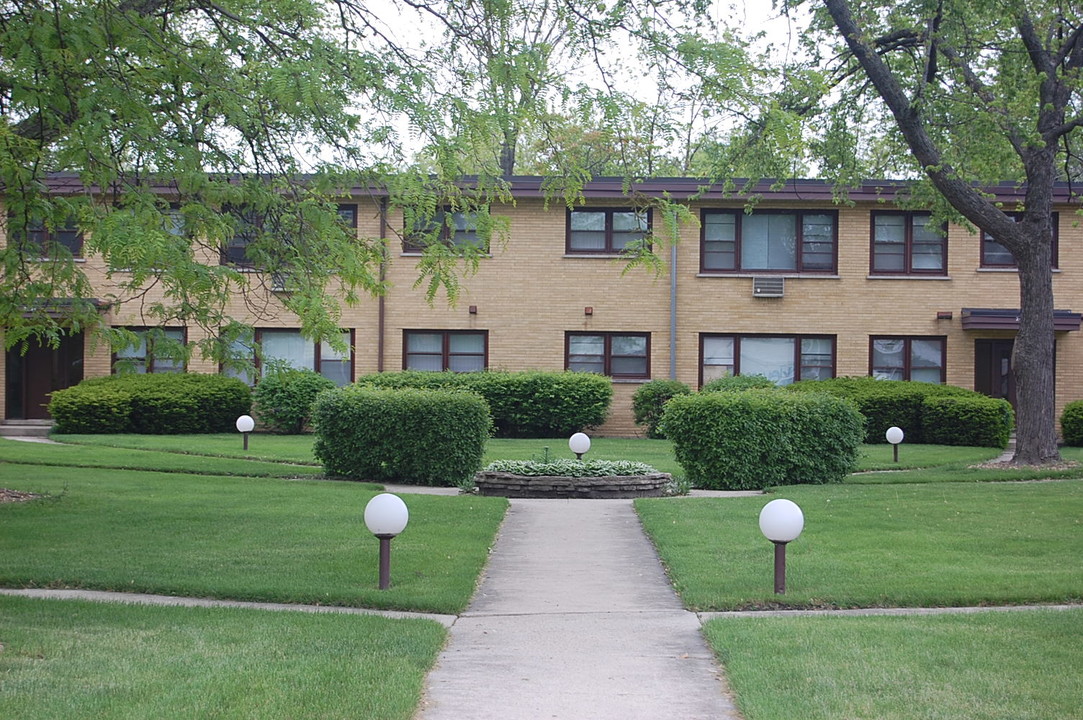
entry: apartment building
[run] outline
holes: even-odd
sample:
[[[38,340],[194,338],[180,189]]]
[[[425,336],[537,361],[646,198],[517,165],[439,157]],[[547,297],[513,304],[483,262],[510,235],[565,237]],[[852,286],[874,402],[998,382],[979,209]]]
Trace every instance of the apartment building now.
[[[465,278],[457,304],[426,303],[423,289],[414,289],[419,253],[401,214],[388,212],[368,188],[342,200],[341,217],[363,237],[395,238],[386,269],[389,291],[342,311],[342,331],[352,354],[301,337],[296,320],[276,304],[275,295],[289,290],[270,283],[259,315],[238,301],[233,314],[256,327],[253,339],[264,355],[316,370],[342,384],[368,372],[401,370],[568,369],[602,373],[612,378],[615,396],[610,416],[597,434],[635,435],[630,398],[647,379],[675,378],[695,387],[725,374],[761,374],[780,382],[862,375],[953,384],[1012,400],[1011,348],[1018,325],[1019,286],[1011,255],[1000,245],[961,226],[934,227],[927,213],[899,209],[892,201],[901,183],[871,182],[851,191],[845,203],[836,202],[829,183],[804,180],[757,188],[754,208],[748,212],[746,199],[687,178],[649,180],[627,187],[620,179],[595,179],[583,188],[583,201],[571,208],[545,195],[541,177],[512,178],[512,201],[489,209],[507,220],[506,238],[492,242],[475,275]],[[26,356],[9,350],[2,372],[4,418],[42,417],[47,393],[85,378],[112,373],[120,362],[143,372],[222,372],[218,364],[196,358],[185,369],[154,356],[152,342],[115,354],[82,334],[73,334],[55,348],[31,347]],[[1079,333],[1083,298],[1083,232],[1067,188],[1058,188],[1054,269],[1057,410],[1083,396],[1083,336]],[[663,228],[646,200],[661,196],[688,201],[694,220],[677,225],[678,243],[658,249],[663,262],[658,272],[626,268],[624,248]],[[146,327],[136,305],[102,308],[112,326]],[[445,241],[482,243],[468,215],[457,214]],[[240,238],[207,261],[244,264],[244,241]],[[1009,210],[1023,198],[1018,187],[991,188]],[[199,339],[197,328],[172,327],[165,333],[189,343]],[[96,283],[106,284],[104,269],[88,256],[84,268]],[[78,252],[81,239],[74,231],[56,238]]]

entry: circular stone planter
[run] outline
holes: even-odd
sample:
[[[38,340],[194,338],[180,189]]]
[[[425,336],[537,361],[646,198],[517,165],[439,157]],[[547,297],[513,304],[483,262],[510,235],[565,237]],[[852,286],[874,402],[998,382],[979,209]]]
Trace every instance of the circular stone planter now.
[[[554,476],[526,476],[503,472],[481,471],[474,476],[479,495],[515,498],[548,498],[561,499],[572,498],[609,499],[664,496],[666,487],[672,479],[669,473],[654,473],[643,475],[588,477]]]

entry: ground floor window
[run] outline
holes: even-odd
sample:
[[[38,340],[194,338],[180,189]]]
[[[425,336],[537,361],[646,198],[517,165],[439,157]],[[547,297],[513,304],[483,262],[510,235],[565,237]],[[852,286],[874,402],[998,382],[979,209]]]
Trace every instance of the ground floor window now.
[[[487,331],[431,330],[405,330],[404,337],[403,369],[407,370],[471,372],[484,370],[487,366]]]
[[[870,337],[870,375],[879,379],[921,381],[942,384],[946,381],[946,340],[942,337],[875,337]]]
[[[115,352],[113,358],[113,373],[178,373],[186,371],[183,356],[183,345],[186,339],[184,328],[127,328],[135,335],[131,343]]]
[[[703,334],[700,338],[700,385],[721,377],[736,375],[762,375],[780,385],[786,385],[799,380],[814,380],[832,378],[835,374],[835,336],[787,335]]]
[[[256,328],[251,335],[234,341],[231,345],[231,354],[239,363],[228,363],[223,366],[222,373],[233,377],[237,377],[252,385],[258,377],[277,364],[283,364],[293,368],[313,370],[333,381],[338,387],[348,384],[353,380],[353,362],[354,332],[350,330],[341,331],[341,340],[348,350],[344,351],[337,350],[327,341],[314,342],[302,336],[298,329],[262,329]]]
[[[645,379],[650,378],[649,350],[650,340],[650,333],[629,333],[607,332],[599,333],[567,332],[566,337],[566,370],[596,373],[618,378]]]

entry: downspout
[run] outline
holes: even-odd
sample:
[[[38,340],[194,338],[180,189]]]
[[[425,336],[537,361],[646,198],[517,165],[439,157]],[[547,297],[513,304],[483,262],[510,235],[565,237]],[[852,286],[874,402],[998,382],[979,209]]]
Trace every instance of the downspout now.
[[[671,242],[670,263],[670,314],[669,345],[670,361],[669,376],[671,380],[677,380],[677,332],[678,320],[677,297],[677,247],[675,240]]]
[[[386,241],[388,224],[387,220],[388,210],[388,200],[385,196],[380,201],[380,227],[381,255],[379,271],[380,292],[378,298],[377,362],[377,372],[383,372],[385,368],[385,335],[386,313],[386,289],[384,285],[386,279],[388,252]]]

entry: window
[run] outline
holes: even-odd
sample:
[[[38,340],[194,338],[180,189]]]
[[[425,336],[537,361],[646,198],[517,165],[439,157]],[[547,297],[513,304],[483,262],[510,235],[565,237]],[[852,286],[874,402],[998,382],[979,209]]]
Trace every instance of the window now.
[[[255,383],[256,377],[265,373],[270,363],[282,363],[294,368],[314,370],[332,381],[338,386],[349,384],[353,379],[353,358],[354,336],[353,331],[342,331],[341,340],[350,350],[346,352],[337,351],[326,340],[316,343],[303,337],[299,330],[285,329],[256,329],[253,335],[233,342],[230,353],[240,361],[225,364],[221,370],[223,374],[241,379],[251,385]],[[256,370],[257,375],[253,377],[252,368]]]
[[[82,256],[83,237],[76,225],[74,220],[69,220],[61,227],[52,227],[40,220],[30,221],[24,229],[13,226],[14,219],[9,217],[9,228],[12,228],[11,236],[14,241],[22,244],[27,254],[36,255],[42,258],[57,257],[60,248],[64,249],[74,257],[78,258]]]
[[[567,217],[567,238],[566,249],[567,253],[613,254],[620,253],[635,243],[642,242],[650,233],[650,212],[621,209],[591,209],[569,210]]]
[[[404,331],[404,353],[403,366],[405,370],[472,372],[484,370],[487,366],[487,331]]]
[[[871,216],[872,234],[871,272],[875,274],[916,274],[945,275],[947,266],[947,246],[946,227],[933,223],[930,213],[894,212],[873,212]]]
[[[758,272],[762,271],[817,272],[833,273],[836,269],[837,227],[837,213],[818,211],[764,211],[748,214],[740,210],[703,210],[701,232],[701,272]]]
[[[944,337],[870,337],[870,375],[878,379],[922,381],[941,384],[945,383],[945,358],[946,342]]]
[[[982,237],[980,266],[984,268],[1008,268],[1015,269],[1017,265],[1014,257],[1008,249],[993,239],[987,233],[983,232]],[[1053,237],[1051,252],[1052,256],[1052,268],[1059,268],[1059,213],[1052,213]],[[1022,213],[1009,213],[1017,222],[1021,217]]]
[[[725,335],[703,334],[701,338],[701,385],[717,378],[734,375],[762,375],[780,385],[786,385],[798,380],[816,380],[835,377],[835,336],[813,336]]]
[[[234,234],[226,241],[221,249],[221,264],[231,265],[241,268],[251,269],[260,266],[258,259],[250,246],[263,235],[272,235],[282,238],[284,242],[289,242],[290,232],[284,228],[295,226],[297,222],[303,222],[303,218],[265,215],[246,208],[233,208],[226,210],[234,216],[235,224]],[[337,211],[341,222],[352,236],[357,228],[357,204],[340,204]]]
[[[649,333],[594,333],[568,332],[566,336],[566,370],[597,373],[617,378],[645,379],[650,377],[649,350]]]
[[[420,253],[430,243],[437,242],[453,247],[471,246],[486,251],[487,244],[479,232],[476,212],[451,211],[445,209],[437,212],[432,219],[427,222],[421,220],[415,221],[413,230],[406,232],[402,251],[410,253]]]
[[[179,358],[176,347],[170,348],[171,343],[185,343],[185,332],[183,328],[129,328],[137,335],[134,343],[118,350],[114,355],[113,370],[114,374],[130,372],[141,374],[148,373],[180,373],[185,371],[183,360]]]

